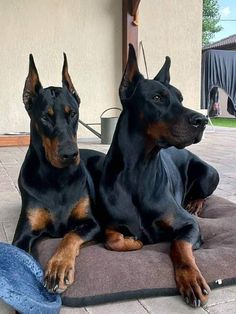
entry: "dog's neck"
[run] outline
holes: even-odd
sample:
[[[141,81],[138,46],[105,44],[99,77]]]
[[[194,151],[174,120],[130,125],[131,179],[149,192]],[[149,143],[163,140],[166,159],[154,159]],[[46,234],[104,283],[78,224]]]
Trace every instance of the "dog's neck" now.
[[[149,139],[145,133],[142,125],[135,124],[136,118],[131,115],[130,112],[125,112],[123,111],[119,119],[118,123],[113,139],[110,150],[113,153],[109,155],[115,156],[114,163],[119,161],[126,165],[128,168],[139,167],[146,164],[154,158],[157,158],[160,149],[153,140]]]

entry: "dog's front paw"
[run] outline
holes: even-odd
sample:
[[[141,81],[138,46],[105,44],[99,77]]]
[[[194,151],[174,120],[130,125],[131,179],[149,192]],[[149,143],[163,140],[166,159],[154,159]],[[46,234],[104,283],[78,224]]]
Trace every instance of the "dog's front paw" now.
[[[45,272],[44,283],[44,287],[48,289],[48,291],[53,292],[61,293],[67,289],[69,285],[70,285],[74,282],[74,278],[75,268],[74,261],[71,261],[71,259],[65,256],[55,255],[49,261],[46,268]]]
[[[186,303],[191,306],[194,307],[198,307],[202,306],[206,304],[208,300],[208,295],[210,291],[210,288],[201,274],[200,271],[190,266],[186,266],[175,269],[175,273],[177,286]]]
[[[201,214],[205,201],[205,199],[199,199],[191,201],[187,204],[186,209],[188,212],[197,216],[199,216]]]
[[[138,250],[142,248],[143,247],[143,243],[141,241],[134,237],[130,236],[126,236],[126,237],[122,234],[118,232],[113,230],[107,229],[106,232],[107,239],[105,245],[106,248],[110,250],[119,251],[127,251]]]

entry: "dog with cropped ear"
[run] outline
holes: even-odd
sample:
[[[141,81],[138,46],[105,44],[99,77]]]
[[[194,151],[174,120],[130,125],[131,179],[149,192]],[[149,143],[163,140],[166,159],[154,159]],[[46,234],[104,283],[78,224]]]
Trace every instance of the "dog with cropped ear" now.
[[[119,118],[113,140],[105,160],[100,186],[100,196],[106,220],[106,247],[111,250],[118,251],[128,251],[141,249],[144,244],[151,244],[166,241],[172,242],[170,255],[174,268],[177,287],[187,303],[195,308],[206,303],[208,298],[209,287],[196,264],[192,249],[197,249],[201,244],[201,235],[198,222],[192,213],[197,214],[201,211],[205,198],[212,194],[219,181],[219,175],[215,169],[184,148],[201,140],[208,119],[201,114],[183,106],[183,97],[180,91],[170,83],[170,57],[166,58],[164,65],[154,79],[145,79],[139,70],[134,47],[130,45],[127,65],[120,86],[119,92],[123,110]]]
[[[64,53],[64,62],[62,72],[62,87],[42,87],[32,54],[29,58],[29,72],[25,82],[23,94],[23,101],[27,112],[30,118],[30,144],[21,169],[18,182],[22,200],[22,208],[14,237],[13,244],[27,252],[31,252],[32,247],[36,240],[45,236],[62,239],[54,254],[48,262],[45,272],[45,287],[51,292],[61,292],[74,282],[75,263],[76,257],[79,253],[82,244],[95,238],[99,234],[100,230],[94,215],[94,189],[93,182],[80,156],[77,144],[77,134],[80,99],[74,87],[68,71],[67,57]]]

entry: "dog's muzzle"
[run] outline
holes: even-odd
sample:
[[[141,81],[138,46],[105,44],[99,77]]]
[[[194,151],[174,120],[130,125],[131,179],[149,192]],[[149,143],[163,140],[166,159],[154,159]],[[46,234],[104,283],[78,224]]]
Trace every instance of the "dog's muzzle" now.
[[[208,123],[208,118],[205,116],[201,114],[195,113],[197,114],[192,115],[189,119],[189,122],[193,127],[198,128],[205,128],[205,127]]]

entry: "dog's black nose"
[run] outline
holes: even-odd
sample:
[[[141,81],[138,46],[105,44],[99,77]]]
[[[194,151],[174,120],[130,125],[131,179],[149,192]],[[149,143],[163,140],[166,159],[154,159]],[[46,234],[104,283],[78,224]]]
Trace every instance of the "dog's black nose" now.
[[[208,118],[205,116],[201,114],[197,114],[199,113],[192,115],[189,120],[190,124],[194,126],[195,127],[205,126],[208,122]]]
[[[61,157],[63,162],[70,162],[74,161],[77,157],[78,155],[78,151],[75,151],[77,152],[63,154]]]
[[[79,154],[79,151],[77,145],[72,145],[74,144],[67,142],[69,143],[64,143],[64,144],[60,146],[58,153],[60,158],[62,162],[68,164],[73,162],[74,161],[75,161]]]

